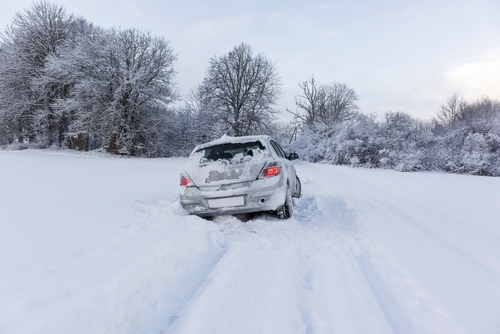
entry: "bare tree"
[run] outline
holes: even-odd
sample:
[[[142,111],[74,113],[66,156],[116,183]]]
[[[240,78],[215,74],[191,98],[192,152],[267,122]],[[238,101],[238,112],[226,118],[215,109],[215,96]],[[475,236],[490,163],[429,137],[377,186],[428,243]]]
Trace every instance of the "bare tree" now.
[[[339,82],[324,86],[325,102],[323,108],[320,109],[320,120],[327,125],[333,125],[333,124],[351,120],[357,115],[359,108],[356,103],[359,98],[355,91],[347,86],[347,85]]]
[[[293,114],[295,118],[309,125],[320,123],[328,126],[353,119],[358,113],[359,108],[356,103],[358,99],[356,92],[345,84],[341,83],[334,83],[327,85],[319,85],[313,75],[311,79],[298,83],[303,93],[295,97],[296,111],[291,111],[287,109],[287,111]]]
[[[313,75],[311,79],[299,82],[299,86],[302,90],[302,94],[298,96],[295,96],[295,102],[296,106],[299,110],[298,112],[294,112],[287,109],[287,111],[293,114],[295,118],[301,121],[306,124],[313,124],[318,118],[321,110],[324,106],[324,93],[322,88],[318,84]]]
[[[436,121],[439,125],[444,127],[449,126],[463,118],[465,112],[467,107],[467,102],[461,97],[455,93],[447,100],[446,104],[441,105],[439,109],[436,114],[437,119]]]
[[[268,124],[274,120],[277,112],[273,107],[281,93],[281,83],[274,64],[261,55],[253,56],[251,46],[242,43],[227,54],[221,57],[211,59],[202,86],[209,103],[211,109],[221,121],[226,124],[233,135],[240,136],[259,132],[266,128]]]

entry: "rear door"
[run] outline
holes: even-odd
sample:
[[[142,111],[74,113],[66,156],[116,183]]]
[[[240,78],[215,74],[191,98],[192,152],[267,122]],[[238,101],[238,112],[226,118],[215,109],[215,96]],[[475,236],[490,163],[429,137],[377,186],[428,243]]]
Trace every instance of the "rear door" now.
[[[280,159],[285,169],[289,180],[290,188],[291,189],[295,189],[295,169],[292,163],[287,157],[286,153],[278,143],[272,139],[271,138],[270,143],[273,149],[276,153]]]

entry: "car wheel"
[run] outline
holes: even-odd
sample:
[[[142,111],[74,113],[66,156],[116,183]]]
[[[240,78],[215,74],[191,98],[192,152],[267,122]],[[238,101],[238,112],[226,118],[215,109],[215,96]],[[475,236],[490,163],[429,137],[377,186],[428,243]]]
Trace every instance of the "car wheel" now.
[[[295,190],[292,196],[296,198],[299,198],[301,195],[301,184],[300,180],[298,176],[296,176]]]
[[[290,190],[288,186],[287,186],[285,202],[277,208],[276,213],[277,218],[282,219],[286,219],[290,218],[293,214],[293,209],[292,198]]]

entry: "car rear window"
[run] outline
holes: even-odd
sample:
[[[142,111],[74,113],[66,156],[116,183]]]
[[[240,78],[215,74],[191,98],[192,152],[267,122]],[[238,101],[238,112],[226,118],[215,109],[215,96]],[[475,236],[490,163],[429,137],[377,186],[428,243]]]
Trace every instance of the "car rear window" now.
[[[231,159],[246,160],[252,157],[257,153],[260,153],[265,150],[265,148],[260,141],[251,141],[253,142],[233,143],[228,143],[216,145],[204,148],[197,151],[197,153],[202,153],[203,157],[201,158],[200,163],[212,161],[223,160],[233,160]]]

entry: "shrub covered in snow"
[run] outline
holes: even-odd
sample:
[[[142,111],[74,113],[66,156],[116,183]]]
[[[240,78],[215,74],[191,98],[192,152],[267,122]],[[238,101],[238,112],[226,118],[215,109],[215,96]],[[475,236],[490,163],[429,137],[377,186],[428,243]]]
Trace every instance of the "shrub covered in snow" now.
[[[387,112],[383,121],[376,121],[375,116],[359,114],[352,120],[328,126],[319,123],[303,124],[296,141],[291,144],[290,148],[295,151],[306,161],[328,163],[361,167],[394,169],[399,171],[438,170],[455,173],[463,173],[477,175],[500,176],[500,102],[484,98],[469,104],[461,98],[460,109],[453,107],[454,113],[452,118],[450,113],[438,112],[439,117],[427,123],[415,119],[403,112]],[[449,103],[454,103],[455,99],[450,99]]]

